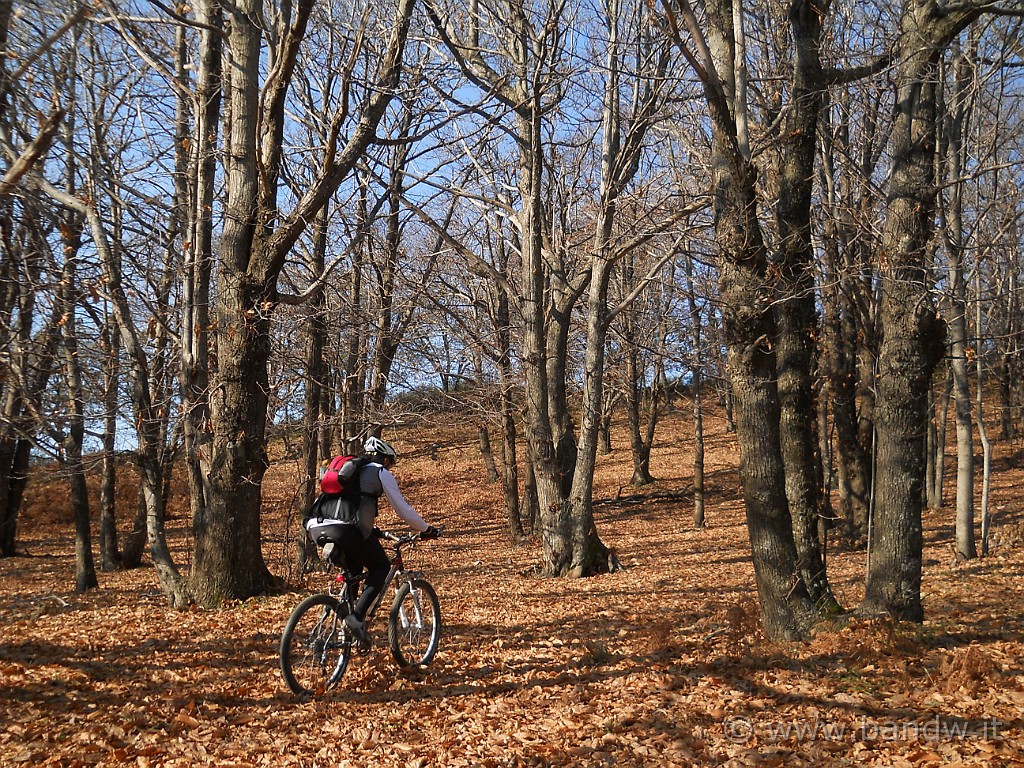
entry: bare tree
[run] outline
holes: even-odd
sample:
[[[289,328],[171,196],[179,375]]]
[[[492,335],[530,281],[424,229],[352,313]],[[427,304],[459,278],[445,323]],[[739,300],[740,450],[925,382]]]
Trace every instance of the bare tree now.
[[[217,368],[210,392],[211,435],[209,474],[203,478],[206,506],[194,521],[195,551],[190,585],[201,604],[216,605],[227,599],[249,596],[263,591],[271,581],[260,547],[260,487],[266,467],[267,374],[271,313],[277,301],[277,281],[291,247],[353,169],[371,143],[398,84],[414,0],[402,0],[395,6],[390,35],[378,55],[379,69],[367,73],[367,86],[359,107],[359,115],[345,141],[339,141],[349,102],[345,99],[333,118],[331,139],[323,149],[322,164],[314,182],[289,213],[281,210],[278,201],[286,98],[314,2],[307,0],[281,8],[274,25],[272,65],[262,83],[259,60],[268,32],[260,22],[260,3],[247,0],[230,8],[224,50],[231,67],[226,90],[226,122],[224,132],[226,216],[220,242],[217,298],[215,307]]]
[[[693,349],[691,388],[693,396],[694,450],[693,485],[694,493],[694,503],[693,520],[694,528],[701,529],[706,525],[705,470],[705,445],[703,423],[704,416],[703,399],[704,375],[700,310],[697,299],[692,255],[686,254],[684,264],[685,286],[690,317]]]
[[[949,257],[950,309],[947,322],[950,351],[950,365],[955,405],[957,444],[956,549],[958,559],[974,559],[977,555],[974,525],[974,461],[972,413],[974,404],[970,393],[967,351],[967,283],[965,275],[965,227],[963,215],[965,134],[968,130],[971,108],[970,81],[970,63],[976,54],[976,38],[972,36],[966,51],[961,52],[958,44],[952,45],[953,71],[950,99],[943,101],[944,113],[939,116],[945,147],[940,148],[944,154],[944,167],[951,183],[942,210],[945,221],[946,249]],[[943,444],[939,443],[938,450],[942,452]]]
[[[814,381],[817,370],[817,316],[813,250],[811,240],[811,207],[819,116],[827,83],[820,58],[822,22],[827,16],[829,0],[796,1],[790,4],[789,18],[793,41],[793,93],[780,150],[782,154],[776,215],[779,232],[778,264],[782,300],[776,305],[778,386],[780,403],[780,430],[781,450],[786,469],[786,491],[801,568],[801,577],[815,603],[826,613],[837,613],[840,609],[829,584],[821,545],[822,509],[817,427],[817,405]]]
[[[711,119],[712,131],[711,168],[716,241],[719,249],[719,281],[740,452],[740,466],[748,527],[765,632],[774,639],[804,637],[819,614],[806,585],[798,575],[798,560],[785,486],[786,472],[780,447],[780,405],[773,343],[777,333],[768,273],[768,259],[757,211],[755,183],[758,171],[751,162],[739,113],[746,109],[738,83],[736,30],[731,2],[706,2],[706,29],[702,29],[689,2],[666,3],[666,26],[702,83]]]
[[[861,609],[868,613],[884,613],[899,619],[919,621],[925,616],[921,600],[922,496],[926,467],[924,447],[927,419],[927,392],[935,365],[943,350],[945,328],[933,305],[929,272],[936,203],[937,97],[939,63],[950,43],[985,11],[1010,12],[988,3],[964,3],[952,8],[941,8],[931,0],[906,0],[902,9],[896,80],[896,118],[890,142],[892,167],[887,195],[887,216],[882,236],[881,319],[883,334],[879,357],[877,421],[878,440],[877,504],[874,518],[866,592]]]

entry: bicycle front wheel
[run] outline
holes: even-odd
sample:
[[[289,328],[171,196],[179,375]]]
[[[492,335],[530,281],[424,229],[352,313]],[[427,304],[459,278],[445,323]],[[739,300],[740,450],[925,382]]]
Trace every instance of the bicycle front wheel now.
[[[403,667],[428,664],[437,652],[441,629],[441,619],[439,602],[435,591],[429,583],[419,578],[400,585],[389,615],[389,640],[392,654],[397,663]]]
[[[285,627],[280,644],[280,666],[285,682],[294,693],[301,695],[321,695],[336,686],[347,666],[351,653],[351,639],[340,614],[338,601],[330,595],[318,594],[306,598],[293,611]]]

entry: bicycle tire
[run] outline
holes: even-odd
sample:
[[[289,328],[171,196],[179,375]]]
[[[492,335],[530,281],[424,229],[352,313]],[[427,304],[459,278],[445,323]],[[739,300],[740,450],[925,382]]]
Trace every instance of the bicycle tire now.
[[[437,652],[441,631],[441,615],[438,597],[433,587],[421,578],[403,583],[398,590],[389,615],[388,630],[390,649],[395,660],[400,667],[421,666],[429,664]]]
[[[335,598],[326,594],[317,594],[306,598],[295,607],[282,633],[279,653],[281,673],[290,690],[296,694],[309,696],[322,695],[337,685],[345,670],[351,656],[352,642]]]

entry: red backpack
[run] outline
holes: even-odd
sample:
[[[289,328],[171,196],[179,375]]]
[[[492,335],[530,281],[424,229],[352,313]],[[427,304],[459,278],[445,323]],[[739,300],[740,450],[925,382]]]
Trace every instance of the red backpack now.
[[[322,493],[334,496],[343,495],[350,499],[358,499],[360,495],[359,480],[360,471],[366,462],[365,458],[353,456],[341,455],[333,458],[321,478],[320,487]]]
[[[334,456],[321,478],[320,483],[321,492],[302,516],[304,525],[314,518],[321,523],[326,519],[349,523],[358,523],[361,498],[360,479],[360,472],[367,462],[365,457],[345,456]]]

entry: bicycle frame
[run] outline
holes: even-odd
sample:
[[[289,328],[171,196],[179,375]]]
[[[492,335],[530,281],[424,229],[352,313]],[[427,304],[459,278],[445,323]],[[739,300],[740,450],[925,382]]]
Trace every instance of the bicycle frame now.
[[[394,553],[390,559],[390,567],[381,589],[366,612],[365,620],[368,624],[376,614],[390,588],[393,587],[396,593],[402,584],[424,576],[423,571],[405,571],[401,547],[417,540],[408,536],[397,539],[390,539],[394,542]],[[344,597],[349,604],[348,608],[357,601],[359,585],[367,578],[365,572],[358,574],[345,570],[335,578],[335,584],[342,586],[336,594],[329,588],[327,592],[340,600]]]

